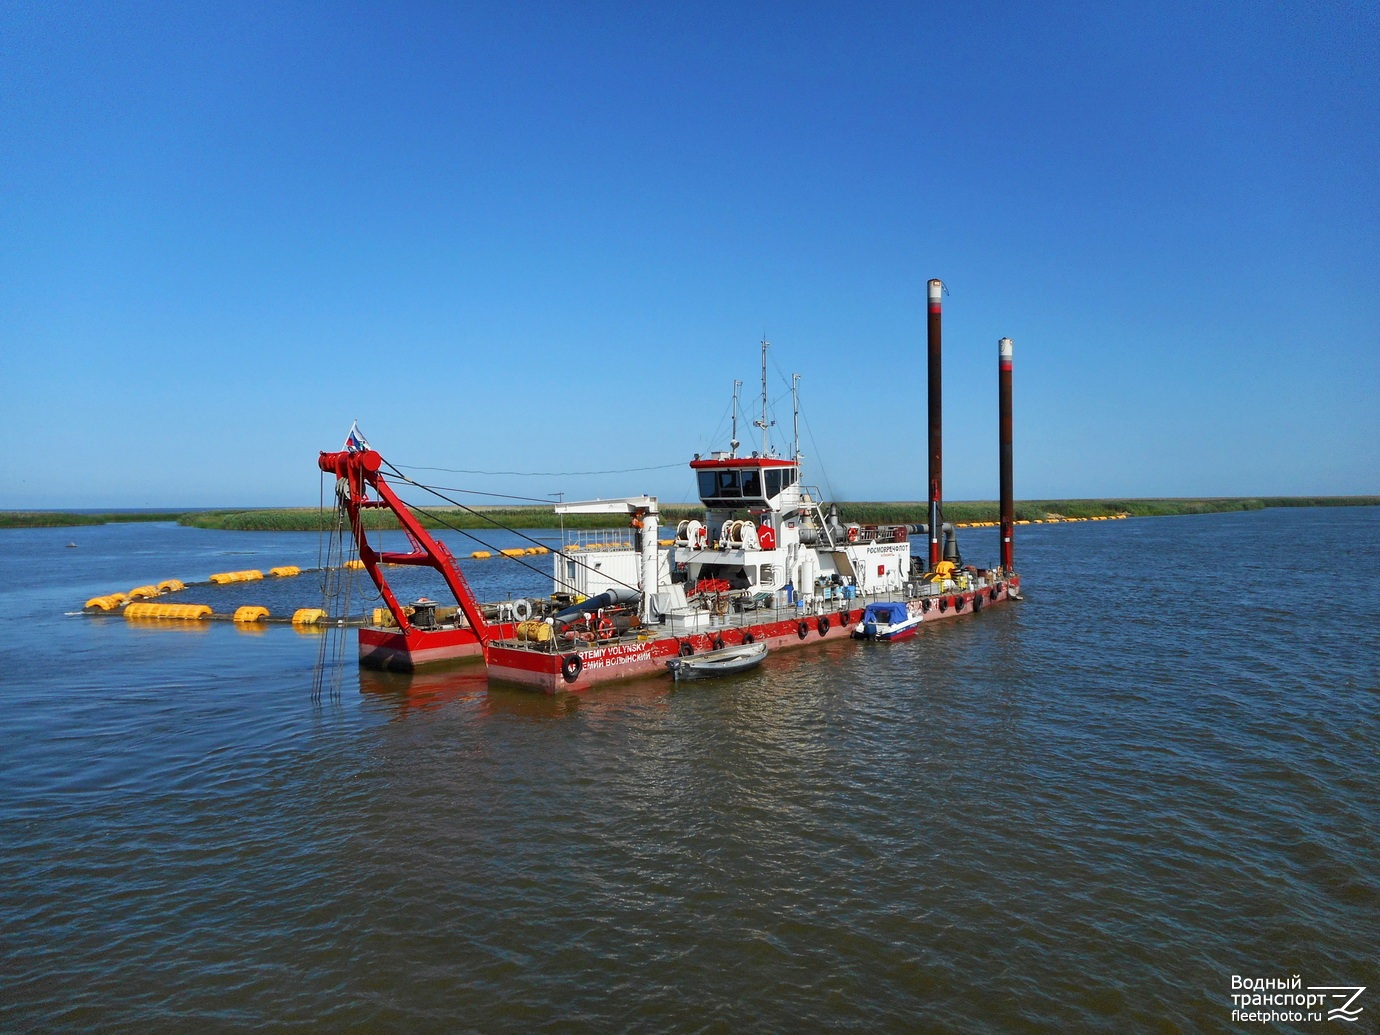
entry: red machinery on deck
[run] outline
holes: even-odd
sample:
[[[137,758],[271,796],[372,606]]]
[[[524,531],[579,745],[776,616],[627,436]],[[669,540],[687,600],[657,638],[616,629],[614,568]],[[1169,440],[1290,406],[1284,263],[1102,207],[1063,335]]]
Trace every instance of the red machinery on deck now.
[[[398,625],[397,629],[369,625],[359,630],[359,662],[370,667],[410,670],[421,664],[452,659],[482,656],[486,642],[496,636],[512,636],[512,623],[488,623],[449,549],[426,531],[409,508],[397,496],[381,474],[382,458],[377,451],[365,448],[321,453],[317,462],[321,470],[337,477],[337,497],[348,515],[360,559]],[[458,604],[460,612],[448,619],[437,617],[435,606],[427,603],[405,607],[398,600],[379,565],[383,564],[423,566],[439,571]],[[386,508],[393,512],[412,545],[411,552],[378,552],[369,544],[363,518],[364,510]],[[369,498],[371,488],[378,498]]]

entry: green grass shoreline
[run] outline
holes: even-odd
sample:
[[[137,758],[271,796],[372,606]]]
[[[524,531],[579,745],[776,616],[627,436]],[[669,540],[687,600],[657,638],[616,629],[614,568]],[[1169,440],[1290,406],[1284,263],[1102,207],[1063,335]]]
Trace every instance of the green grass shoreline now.
[[[1380,506],[1380,496],[1343,496],[1339,497],[1242,497],[1222,498],[1025,500],[1016,502],[1017,520],[1127,516],[1137,517],[1233,512],[1282,507]],[[84,514],[56,511],[0,511],[0,528],[70,527],[125,522],[176,522],[190,527],[242,531],[317,531],[334,517],[315,508],[263,508],[196,511]],[[562,520],[546,506],[526,507],[479,507],[473,513],[449,507],[431,508],[435,516],[419,515],[425,527],[487,528],[495,524],[525,528],[557,528]],[[924,523],[928,504],[922,501],[838,504],[844,520],[867,524]],[[995,521],[999,518],[997,501],[955,501],[944,504],[944,519],[956,523]],[[568,528],[618,527],[624,522],[603,515],[567,515],[563,524]],[[664,505],[660,523],[673,526],[681,519],[701,516],[704,508],[683,504]],[[367,513],[370,528],[397,527],[390,513],[375,511]]]

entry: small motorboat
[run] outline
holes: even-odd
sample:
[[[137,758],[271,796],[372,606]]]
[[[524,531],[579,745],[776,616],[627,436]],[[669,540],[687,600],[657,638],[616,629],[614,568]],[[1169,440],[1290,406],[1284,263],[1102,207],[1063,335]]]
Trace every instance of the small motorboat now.
[[[719,649],[696,655],[681,656],[667,661],[666,666],[675,680],[706,679],[746,671],[760,665],[767,655],[766,643],[754,642]]]
[[[868,604],[862,617],[855,627],[852,634],[854,638],[872,640],[892,640],[906,638],[915,634],[923,620],[923,611],[920,607],[912,608],[904,601]]]

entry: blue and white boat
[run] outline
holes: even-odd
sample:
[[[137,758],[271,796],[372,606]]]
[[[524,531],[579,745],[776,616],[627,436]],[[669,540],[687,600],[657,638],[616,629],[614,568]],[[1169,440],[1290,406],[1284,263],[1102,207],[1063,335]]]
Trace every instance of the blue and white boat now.
[[[923,612],[919,606],[914,608],[902,601],[869,603],[852,633],[853,638],[873,640],[895,640],[913,635],[922,623]]]

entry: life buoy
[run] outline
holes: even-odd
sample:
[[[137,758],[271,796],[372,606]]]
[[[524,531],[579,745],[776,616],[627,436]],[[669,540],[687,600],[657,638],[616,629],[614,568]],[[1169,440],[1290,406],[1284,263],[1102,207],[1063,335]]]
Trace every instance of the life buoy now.
[[[583,665],[581,657],[576,654],[571,654],[563,658],[561,666],[562,677],[566,683],[572,683],[577,679],[582,669]]]
[[[678,650],[680,657],[688,657],[694,654],[694,648],[692,643],[688,639],[680,644],[679,651]]]
[[[826,634],[831,627],[831,623],[830,618],[826,615],[820,617],[817,624],[819,633],[822,636]]]
[[[722,650],[725,646],[724,641],[721,635],[716,635],[712,641],[712,646],[714,650]]]
[[[847,530],[847,541],[850,543],[857,543],[859,538],[859,529],[855,527],[849,527]]]
[[[512,611],[514,619],[519,622],[529,620],[532,614],[532,607],[530,603],[527,599],[518,599],[512,603]]]
[[[596,627],[597,637],[600,639],[611,639],[615,637],[616,633],[615,627],[613,621],[607,617],[603,617],[598,620]]]
[[[755,642],[755,636],[750,632],[743,634],[742,643],[745,644],[751,644]]]
[[[797,629],[798,637],[803,640],[808,636],[808,624],[803,620],[799,621]]]

